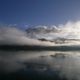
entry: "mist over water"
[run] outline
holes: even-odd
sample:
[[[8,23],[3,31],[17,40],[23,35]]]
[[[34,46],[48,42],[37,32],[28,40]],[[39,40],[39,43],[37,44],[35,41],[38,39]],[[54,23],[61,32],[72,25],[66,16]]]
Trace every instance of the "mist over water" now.
[[[35,45],[44,46],[52,46],[55,44],[53,43],[44,41],[44,42],[37,40],[38,39],[33,39],[28,37],[26,32],[16,28],[12,27],[7,27],[9,26],[3,27],[0,26],[0,45],[31,45],[31,46]]]
[[[36,70],[37,74],[38,73],[47,75],[54,76],[54,74],[55,74],[59,75],[62,80],[64,77],[68,80],[74,80],[72,79],[79,80],[80,80],[80,52],[69,52],[53,51],[40,51],[42,52],[36,51],[13,51],[15,52],[7,51],[9,52],[4,51],[0,51],[0,72],[3,73],[7,74],[14,73],[15,73],[19,71],[21,70],[24,71],[20,73],[25,73],[25,75],[27,74],[29,70],[33,72],[34,74]]]
[[[67,38],[66,40],[67,42],[65,44],[63,40],[61,44],[57,44],[54,42],[38,41],[40,40],[29,38],[26,33],[18,29],[9,27],[0,28],[0,80],[16,80],[17,77],[18,79],[19,80],[38,80],[80,80],[80,45],[79,47],[80,41],[78,40],[77,42],[76,40],[70,41],[72,40],[68,41],[67,40],[68,38],[73,39],[74,39],[75,36],[77,37],[75,39],[80,39],[78,34],[80,34],[78,30],[78,29],[74,29],[77,25],[79,29],[80,21],[75,23],[67,23],[64,27],[64,25],[58,28],[60,32],[53,32],[54,35],[58,37],[56,38],[63,36],[61,37]],[[65,37],[62,35],[61,34],[67,35],[65,34],[67,33],[69,34]],[[6,45],[6,49],[5,47],[4,45]],[[72,31],[72,32],[70,31],[71,29]],[[72,27],[67,27],[70,26]],[[25,47],[23,46],[26,45]],[[3,49],[2,47],[3,45]],[[58,35],[60,36],[57,36]],[[34,51],[31,51],[32,50]]]

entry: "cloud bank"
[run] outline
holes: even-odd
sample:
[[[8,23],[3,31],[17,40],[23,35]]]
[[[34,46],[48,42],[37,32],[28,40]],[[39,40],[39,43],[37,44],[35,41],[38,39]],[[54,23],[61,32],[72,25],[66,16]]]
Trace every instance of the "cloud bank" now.
[[[40,41],[35,38],[41,39],[39,38],[44,38],[49,40],[60,39],[58,38],[73,39],[80,39],[80,21],[76,21],[78,22],[68,22],[65,24],[61,24],[57,26],[53,25],[54,26],[38,26],[30,28],[26,28],[28,29],[25,31],[21,31],[21,30],[14,27],[6,26],[5,28],[4,26],[0,27],[0,45],[6,44],[11,45],[16,45],[14,44],[23,45],[31,45],[46,46],[52,46],[56,43],[54,42],[52,43],[48,41],[47,42],[45,41]],[[72,44],[80,44],[80,41],[68,41],[66,40],[67,43]]]
[[[3,44],[12,45],[34,45],[43,46],[47,46],[54,45],[49,42],[42,42],[38,40],[34,39],[32,39],[28,38],[26,32],[25,32],[13,27],[0,27],[0,45],[5,45]]]
[[[52,25],[52,26],[42,26],[41,24],[40,26],[37,26],[33,28],[30,28],[25,31],[28,31],[29,34],[29,36],[33,37],[33,36],[37,38],[55,39],[60,37],[60,38],[67,38],[67,39],[80,39],[80,21],[72,22],[70,21],[65,24],[59,24],[58,26]],[[30,33],[32,33],[30,34]],[[32,34],[32,35],[31,35]]]

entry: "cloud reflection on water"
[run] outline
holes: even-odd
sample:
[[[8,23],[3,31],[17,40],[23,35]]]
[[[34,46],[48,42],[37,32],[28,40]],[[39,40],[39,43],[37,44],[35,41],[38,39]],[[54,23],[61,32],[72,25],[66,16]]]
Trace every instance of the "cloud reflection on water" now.
[[[52,71],[58,71],[60,76],[62,77],[64,76],[68,78],[69,80],[74,79],[75,79],[75,78],[79,80],[80,76],[80,56],[79,52],[59,52],[57,51],[53,52],[49,51],[37,52],[38,51],[34,52],[36,51],[33,52],[29,51],[31,52],[26,51],[25,53],[25,51],[17,52],[8,52],[0,51],[0,72],[7,72],[5,73],[15,72],[21,69],[26,70],[31,69],[38,72],[42,71],[43,72],[51,70]],[[52,73],[51,75],[53,75]]]

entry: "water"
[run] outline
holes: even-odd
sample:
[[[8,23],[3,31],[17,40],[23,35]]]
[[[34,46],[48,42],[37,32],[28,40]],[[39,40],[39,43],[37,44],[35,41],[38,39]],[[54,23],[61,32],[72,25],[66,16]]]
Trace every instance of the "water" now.
[[[0,51],[0,68],[1,80],[11,79],[12,80],[23,80],[27,79],[31,80],[35,79],[34,80],[38,79],[42,80],[46,79],[51,80],[55,79],[56,80],[80,80],[80,52],[78,51],[72,52],[74,51],[61,52],[63,51],[12,51],[14,52],[8,51]]]

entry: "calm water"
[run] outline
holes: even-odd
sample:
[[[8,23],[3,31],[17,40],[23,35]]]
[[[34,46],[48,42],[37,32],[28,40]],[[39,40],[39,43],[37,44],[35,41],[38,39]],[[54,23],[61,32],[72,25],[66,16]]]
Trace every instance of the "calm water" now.
[[[29,79],[34,80],[38,79],[42,80],[46,79],[51,80],[55,79],[56,80],[80,80],[80,52],[66,52],[50,51],[40,51],[42,52],[32,51],[33,52],[29,51],[19,51],[15,52],[17,51],[12,52],[0,51],[0,71],[1,77],[0,77],[1,79],[0,80],[10,80],[8,79],[15,80],[24,80]]]

